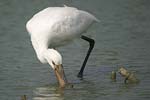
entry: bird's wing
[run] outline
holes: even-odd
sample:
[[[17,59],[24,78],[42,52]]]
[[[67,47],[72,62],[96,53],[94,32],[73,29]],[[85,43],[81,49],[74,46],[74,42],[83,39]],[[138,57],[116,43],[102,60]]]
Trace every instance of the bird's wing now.
[[[87,12],[80,10],[77,9],[72,7],[51,7],[47,8],[34,15],[28,22],[27,25],[27,30],[28,30],[30,34],[34,35],[35,38],[39,40],[44,42],[43,40],[47,41],[51,39],[55,40],[66,41],[71,40],[76,37],[79,37],[83,32],[87,30],[90,25],[95,21],[98,21],[93,15]]]
[[[49,21],[51,22],[49,23],[54,22],[51,27],[51,31],[54,31],[52,32],[60,34],[64,33],[62,34],[79,35],[81,34],[88,29],[91,24],[95,21],[99,21],[98,19],[89,13],[87,12],[75,9],[72,9],[72,12],[70,9],[68,10],[65,9],[65,11],[68,11],[65,13],[59,13],[57,17],[57,14],[55,18],[52,19],[56,19],[55,21],[50,19]]]

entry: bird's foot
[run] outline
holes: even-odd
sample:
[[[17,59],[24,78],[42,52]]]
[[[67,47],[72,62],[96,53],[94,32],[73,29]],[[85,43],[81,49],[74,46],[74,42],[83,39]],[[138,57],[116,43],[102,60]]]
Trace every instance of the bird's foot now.
[[[83,74],[79,72],[77,76],[78,78],[83,79]]]

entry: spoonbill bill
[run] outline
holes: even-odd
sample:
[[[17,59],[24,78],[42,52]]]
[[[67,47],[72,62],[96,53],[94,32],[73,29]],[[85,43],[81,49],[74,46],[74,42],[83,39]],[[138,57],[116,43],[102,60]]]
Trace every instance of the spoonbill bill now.
[[[78,72],[78,77],[81,77],[82,79],[84,69],[87,61],[92,50],[94,46],[95,41],[93,39],[89,38],[86,36],[82,35],[91,25],[91,24],[95,22],[99,22],[99,20],[91,14],[85,11],[77,9],[78,8],[63,6],[65,7],[49,7],[41,11],[36,14],[27,22],[26,27],[27,30],[31,38],[31,40],[32,44],[37,56],[41,63],[47,63],[51,66],[55,73],[57,79],[59,83],[60,87],[66,87],[64,86],[68,83],[66,78],[62,64],[62,57],[60,53],[56,50],[57,47],[65,45],[77,38],[80,38],[88,42],[90,46],[82,66],[79,73]]]

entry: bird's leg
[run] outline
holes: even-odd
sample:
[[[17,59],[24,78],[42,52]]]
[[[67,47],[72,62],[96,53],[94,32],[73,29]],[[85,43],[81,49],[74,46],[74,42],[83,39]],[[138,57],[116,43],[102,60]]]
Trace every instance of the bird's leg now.
[[[82,35],[81,38],[86,41],[89,42],[89,46],[90,45],[86,56],[81,68],[77,76],[77,77],[82,78],[83,76],[83,72],[85,68],[85,66],[89,57],[92,50],[94,46],[95,42],[93,39],[87,37]]]

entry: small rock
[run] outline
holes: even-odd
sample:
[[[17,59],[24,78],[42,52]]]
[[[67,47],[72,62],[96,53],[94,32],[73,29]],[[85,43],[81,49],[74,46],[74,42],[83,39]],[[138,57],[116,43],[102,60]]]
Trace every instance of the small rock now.
[[[22,95],[24,96],[21,96],[21,100],[27,100],[26,95]]]
[[[111,73],[111,79],[114,81],[116,81],[116,73],[117,72],[113,71]]]
[[[124,77],[125,77],[124,83],[138,83],[139,81],[134,74],[123,67],[122,66],[119,70],[119,73]]]

